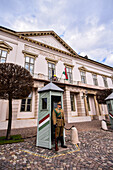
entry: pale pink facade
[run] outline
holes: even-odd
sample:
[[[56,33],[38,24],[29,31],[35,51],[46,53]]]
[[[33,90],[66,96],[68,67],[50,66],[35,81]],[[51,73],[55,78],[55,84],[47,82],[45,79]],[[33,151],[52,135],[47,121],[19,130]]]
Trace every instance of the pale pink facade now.
[[[31,71],[33,68],[34,88],[31,100],[30,111],[26,111],[24,103],[22,108],[22,100],[13,100],[13,119],[12,128],[19,128],[37,126],[38,106],[38,90],[50,81],[48,77],[51,71],[51,66],[54,66],[54,73],[57,77],[59,79],[53,83],[64,89],[64,94],[63,99],[64,105],[63,105],[65,113],[66,121],[70,123],[73,122],[78,122],[91,121],[96,118],[101,120],[106,115],[108,115],[107,106],[105,105],[99,105],[96,99],[95,95],[98,89],[113,88],[113,68],[99,63],[78,55],[53,31],[31,32],[24,32],[20,33],[0,27],[0,51],[7,51],[7,55],[4,62],[9,62],[14,63],[20,65],[24,67],[30,67]],[[0,129],[7,129],[8,109],[8,101],[0,100]],[[68,74],[70,78],[71,82],[65,80],[65,76],[62,74],[65,68],[70,71]],[[105,83],[103,78],[104,76],[108,87],[105,87]],[[1,52],[1,62],[4,57]],[[32,62],[31,57],[34,61],[34,64],[32,66]],[[26,62],[29,57],[29,63]],[[98,84],[94,85],[95,81]],[[96,77],[96,80],[93,78]]]

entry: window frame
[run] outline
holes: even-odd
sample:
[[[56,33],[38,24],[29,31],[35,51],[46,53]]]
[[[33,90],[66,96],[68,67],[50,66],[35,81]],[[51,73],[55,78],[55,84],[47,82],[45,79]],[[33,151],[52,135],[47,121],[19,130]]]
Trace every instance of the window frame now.
[[[0,48],[0,52],[1,50],[0,55],[0,63],[6,63],[7,59],[8,51],[6,49]],[[2,54],[3,51],[7,52],[6,53],[6,57],[3,57]],[[1,62],[2,57],[3,58],[5,59],[5,62]]]
[[[20,112],[32,112],[32,100],[33,100],[33,93],[31,92],[27,98],[21,100],[21,107],[20,107]],[[22,100],[25,100],[25,104],[24,105],[25,105],[25,108],[24,111],[22,111]],[[27,106],[30,105],[30,111],[27,111]],[[31,99],[31,101],[30,104],[28,104],[28,100]],[[31,96],[30,96],[31,95]],[[30,97],[29,97],[30,96]]]
[[[64,67],[66,67],[66,71],[68,76],[68,80],[70,84],[71,82],[72,84],[73,80],[72,67],[66,66]],[[68,72],[68,70],[69,70],[69,71]],[[71,76],[70,77],[70,75],[71,75]]]
[[[92,74],[93,80],[94,85],[97,86],[98,86],[97,74]]]
[[[71,107],[71,111],[74,112],[76,111],[75,102],[75,95],[72,93],[70,93],[70,99]],[[72,97],[71,98],[71,96],[72,96]],[[72,101],[72,99],[73,99],[73,100]]]
[[[56,73],[56,64],[54,62],[48,61],[48,79],[50,80],[52,76],[53,79],[53,77]],[[52,75],[52,70],[54,70],[54,75]],[[49,74],[49,70],[51,74],[50,76]],[[52,67],[49,67],[49,63],[51,66]],[[54,69],[53,67],[54,64]]]
[[[107,77],[103,77],[104,86],[107,87],[108,87]]]
[[[86,72],[84,71],[80,71],[81,79],[81,82],[85,84],[87,84],[86,79]],[[82,77],[84,78],[85,82],[82,81],[83,80]],[[84,73],[84,75],[81,74]]]
[[[110,101],[107,105],[108,107],[109,112],[112,112],[113,110],[112,109],[112,105]]]
[[[111,78],[112,84],[113,86],[113,78]]]
[[[47,97],[40,99],[42,100],[41,104],[42,104],[41,110],[48,110],[48,107],[47,102],[48,102]],[[43,99],[46,99],[47,100],[46,103],[46,108],[43,108]]]
[[[25,62],[24,67],[29,71],[31,75],[34,75],[34,70],[35,64],[35,60],[34,56],[31,56],[26,54],[25,57]],[[30,69],[30,66],[33,66],[33,71],[31,73]],[[27,56],[29,58],[29,62],[26,61]],[[31,61],[32,58],[34,60],[32,64],[30,61]],[[26,68],[26,65],[28,64],[29,69]]]

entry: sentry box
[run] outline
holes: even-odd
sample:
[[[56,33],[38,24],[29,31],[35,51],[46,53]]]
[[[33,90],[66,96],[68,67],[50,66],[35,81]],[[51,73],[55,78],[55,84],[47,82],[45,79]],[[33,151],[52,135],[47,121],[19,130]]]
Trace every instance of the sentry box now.
[[[55,146],[55,140],[54,142],[55,136],[55,130],[53,125],[52,116],[53,108],[54,110],[57,106],[57,104],[60,100],[63,108],[63,94],[64,90],[55,85],[55,84],[51,82],[38,91],[39,93],[39,105],[38,118],[37,135],[37,139],[36,146],[38,146],[50,149]]]
[[[108,106],[108,111],[110,119],[111,127],[113,130],[113,92],[104,100],[106,100],[107,108]]]

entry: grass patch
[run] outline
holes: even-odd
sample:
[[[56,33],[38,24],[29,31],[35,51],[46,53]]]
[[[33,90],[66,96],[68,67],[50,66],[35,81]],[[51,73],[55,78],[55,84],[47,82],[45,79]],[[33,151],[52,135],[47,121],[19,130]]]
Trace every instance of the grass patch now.
[[[12,135],[9,140],[8,139],[7,141],[5,136],[1,137],[0,138],[0,145],[7,144],[15,143],[22,142],[25,140],[23,139],[22,139],[21,135]]]

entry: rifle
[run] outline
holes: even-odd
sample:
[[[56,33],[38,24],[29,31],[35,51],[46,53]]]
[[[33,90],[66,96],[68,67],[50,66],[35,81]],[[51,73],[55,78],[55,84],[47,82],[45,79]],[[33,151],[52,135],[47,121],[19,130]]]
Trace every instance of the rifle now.
[[[58,151],[58,147],[57,138],[57,128],[55,126],[55,151]]]

